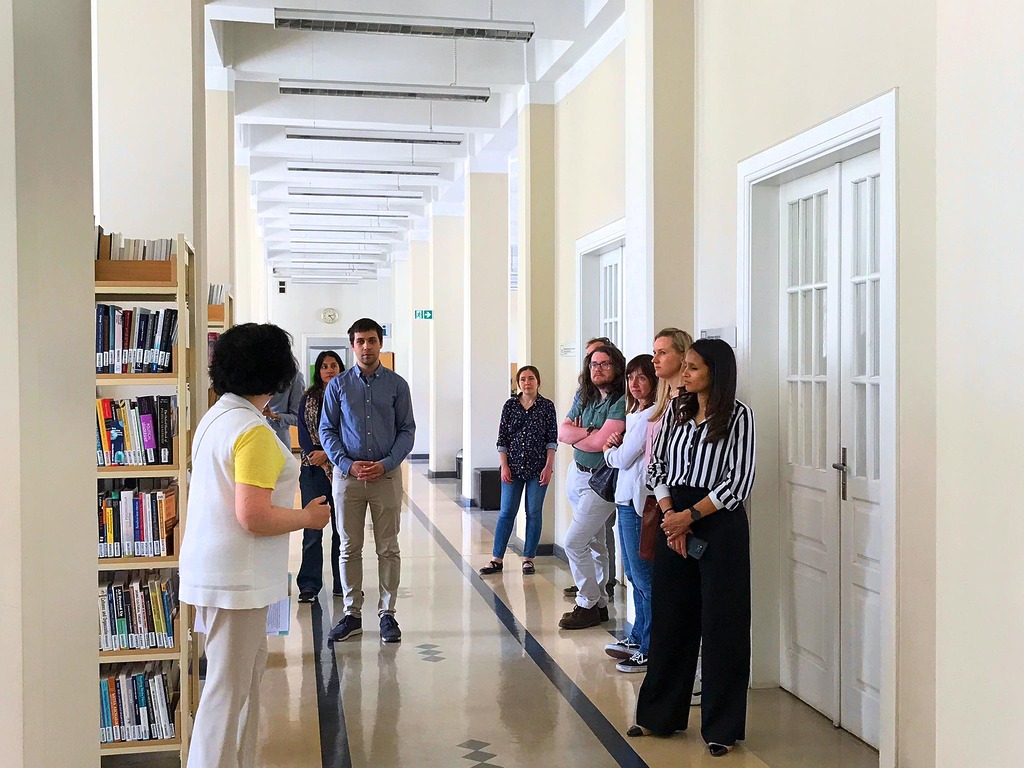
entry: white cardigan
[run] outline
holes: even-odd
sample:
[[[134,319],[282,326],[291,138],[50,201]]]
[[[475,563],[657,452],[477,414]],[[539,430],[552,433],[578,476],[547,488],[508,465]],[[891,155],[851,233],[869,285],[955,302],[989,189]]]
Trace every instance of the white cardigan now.
[[[649,492],[646,485],[647,466],[644,457],[648,423],[653,406],[642,411],[627,414],[625,434],[621,445],[610,449],[604,452],[605,461],[612,467],[620,469],[615,492],[615,503],[621,505],[632,503],[637,514],[642,515],[644,502]]]

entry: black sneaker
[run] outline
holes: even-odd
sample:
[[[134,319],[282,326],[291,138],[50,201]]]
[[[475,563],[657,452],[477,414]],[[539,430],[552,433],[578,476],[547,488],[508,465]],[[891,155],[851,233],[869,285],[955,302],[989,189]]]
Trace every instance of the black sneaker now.
[[[601,623],[607,622],[610,620],[609,613],[607,606],[599,606],[598,609]]]
[[[568,598],[572,598],[574,599],[578,592],[578,587],[574,585],[563,589],[563,595]]]
[[[629,673],[638,672],[646,672],[647,668],[647,656],[637,651],[631,657],[616,664],[616,669],[621,672]]]
[[[353,615],[345,615],[330,632],[327,639],[332,642],[340,642],[356,635],[362,634],[361,618]]]
[[[607,644],[604,648],[606,654],[611,657],[617,659],[629,659],[632,655],[638,651],[640,647],[638,643],[631,642],[628,638],[624,638],[615,642]]]
[[[317,592],[312,590],[302,590],[299,592],[298,601],[300,603],[311,603],[315,601],[317,596]]]
[[[391,613],[384,613],[380,619],[380,631],[381,641],[387,643],[395,643],[400,642],[402,638],[402,634],[397,621]]]

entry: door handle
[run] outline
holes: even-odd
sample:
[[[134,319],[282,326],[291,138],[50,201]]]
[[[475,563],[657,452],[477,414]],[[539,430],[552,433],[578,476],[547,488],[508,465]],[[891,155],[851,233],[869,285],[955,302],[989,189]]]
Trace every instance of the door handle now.
[[[841,460],[832,464],[832,468],[841,472],[841,497],[843,501],[847,501],[847,478],[849,469],[847,463],[847,447],[841,447]]]

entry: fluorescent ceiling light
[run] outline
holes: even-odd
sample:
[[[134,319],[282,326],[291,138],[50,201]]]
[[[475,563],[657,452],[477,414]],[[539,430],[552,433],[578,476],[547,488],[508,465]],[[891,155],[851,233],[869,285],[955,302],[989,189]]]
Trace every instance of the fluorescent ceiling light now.
[[[288,212],[289,216],[341,217],[356,218],[399,219],[407,219],[412,216],[408,211],[364,210],[316,209],[290,209]]]
[[[371,234],[392,234],[399,235],[406,231],[397,227],[346,226],[339,227],[331,225],[303,225],[289,227],[288,231],[292,233],[330,233],[353,234],[362,233]]]
[[[298,10],[275,8],[275,24],[277,28],[348,33],[378,34],[485,40],[507,42],[529,42],[535,31],[533,23],[477,19],[327,11]]]
[[[389,199],[415,201],[423,201],[423,193],[418,191],[390,189],[358,189],[295,187],[288,187],[288,194],[294,196],[329,197],[369,199]]]
[[[455,133],[428,132],[377,131],[369,130],[339,130],[293,127],[286,129],[286,138],[296,140],[335,141],[430,145],[459,146],[464,142],[464,135]]]
[[[328,238],[290,238],[290,243],[294,245],[356,245],[360,246],[365,245],[370,245],[386,247],[390,246],[395,242],[392,240],[388,240],[368,238],[361,239],[352,237]]]
[[[284,79],[279,80],[280,94],[348,97],[363,98],[418,99],[444,101],[488,102],[491,92],[489,88],[479,87],[408,84]]]
[[[290,162],[287,168],[290,172],[361,174],[435,177],[440,176],[441,167],[424,165],[341,162],[307,162]]]

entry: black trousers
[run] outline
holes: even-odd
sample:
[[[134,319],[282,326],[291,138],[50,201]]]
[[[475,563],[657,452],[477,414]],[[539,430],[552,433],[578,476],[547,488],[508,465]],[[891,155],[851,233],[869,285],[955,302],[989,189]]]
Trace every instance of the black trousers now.
[[[687,728],[698,654],[702,653],[701,735],[705,741],[729,745],[745,738],[746,703],[750,672],[751,632],[749,526],[743,506],[734,511],[723,509],[694,524],[692,532],[709,543],[702,559],[684,558],[669,548],[665,534],[659,531],[652,571],[651,636],[647,672],[638,696],[636,723],[654,732],[667,734]],[[707,489],[673,487],[673,508],[684,509],[707,496]]]
[[[342,590],[340,574],[340,535],[337,527],[331,482],[322,468],[314,466],[301,466],[300,471],[300,492],[303,506],[320,496],[326,496],[332,511],[331,518],[331,560],[334,594],[340,594]],[[302,558],[296,581],[299,591],[310,591],[319,593],[323,585],[323,531],[319,529],[303,529]]]

